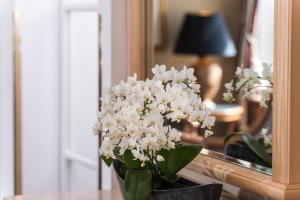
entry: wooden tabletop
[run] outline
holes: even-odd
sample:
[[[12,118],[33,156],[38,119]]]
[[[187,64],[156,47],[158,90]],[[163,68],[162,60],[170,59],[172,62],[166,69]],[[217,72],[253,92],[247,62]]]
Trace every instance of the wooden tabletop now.
[[[16,196],[12,197],[4,198],[4,200],[123,200],[119,191],[97,191],[99,192],[95,192],[75,193],[58,193],[54,194],[38,195],[34,195]],[[238,199],[230,195],[225,193],[223,193],[221,199],[219,200],[236,200]]]

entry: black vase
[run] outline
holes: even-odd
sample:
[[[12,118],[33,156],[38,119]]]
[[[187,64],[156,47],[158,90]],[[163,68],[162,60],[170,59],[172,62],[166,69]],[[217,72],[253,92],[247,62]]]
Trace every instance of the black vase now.
[[[222,189],[222,184],[211,184],[201,185],[182,178],[181,178],[177,181],[182,185],[183,185],[187,186],[182,188],[176,189],[154,190],[153,189],[149,199],[150,200],[219,200],[221,195]],[[115,160],[113,164],[117,174],[117,179],[119,183],[122,193],[123,195],[124,193],[124,185],[125,181],[118,175],[118,170],[120,169],[120,165],[122,165],[122,163],[117,161],[116,163]]]
[[[231,157],[243,160],[260,165],[267,167],[271,167],[271,165],[265,162],[243,142],[235,142],[237,143],[227,145],[226,148],[226,155],[230,156]],[[270,156],[272,156],[271,153]]]

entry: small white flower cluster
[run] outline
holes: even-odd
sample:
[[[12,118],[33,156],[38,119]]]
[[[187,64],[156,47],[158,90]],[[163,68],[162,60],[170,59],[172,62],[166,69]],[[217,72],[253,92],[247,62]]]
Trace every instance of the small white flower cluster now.
[[[262,137],[265,145],[268,146],[272,146],[272,135],[267,133],[268,132],[268,128],[263,128],[261,132]]]
[[[262,76],[261,76],[251,68],[244,68],[238,67],[235,74],[236,78],[225,84],[225,91],[223,94],[223,99],[228,102],[231,102],[235,100],[235,94],[241,93],[243,98],[250,99],[254,95],[258,95],[260,98],[260,106],[263,107],[268,107],[268,106],[272,99],[273,87],[273,69],[272,65],[270,65],[263,63],[263,69]]]
[[[184,67],[180,72],[174,68],[167,70],[165,65],[157,65],[152,70],[154,77],[145,81],[138,81],[136,75],[128,78],[126,82],[122,81],[108,90],[101,100],[101,112],[99,112],[97,122],[94,128],[95,133],[103,132],[102,143],[100,149],[100,155],[106,158],[116,159],[116,154],[123,155],[126,150],[130,150],[135,159],[141,160],[143,166],[149,161],[159,162],[165,160],[162,156],[155,153],[162,149],[174,149],[176,144],[181,141],[181,132],[173,128],[171,124],[185,119],[191,122],[199,122],[201,126],[205,131],[204,135],[208,136],[213,134],[211,128],[214,124],[216,118],[210,115],[210,110],[205,107],[200,97],[200,85],[196,83],[196,79],[193,69]]]

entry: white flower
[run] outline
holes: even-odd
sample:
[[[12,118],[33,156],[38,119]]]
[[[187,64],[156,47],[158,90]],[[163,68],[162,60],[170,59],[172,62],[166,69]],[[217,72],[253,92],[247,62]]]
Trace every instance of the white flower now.
[[[224,93],[223,94],[223,100],[228,101],[226,102],[231,102],[235,100],[235,99],[232,92],[226,92]]]
[[[266,136],[268,131],[268,128],[263,128],[261,131],[261,135],[264,136]]]
[[[182,134],[181,132],[176,129],[172,128],[169,133],[169,140],[177,142],[178,141],[180,141]]]
[[[244,78],[247,80],[256,80],[258,77],[258,73],[253,70],[249,68],[245,68],[247,69],[244,69],[243,74],[244,74]]]
[[[243,69],[242,67],[237,67],[235,74],[235,75],[240,76],[242,75]]]
[[[272,100],[273,76],[273,72],[272,65],[263,63],[263,68],[262,77],[259,76],[257,72],[256,72],[251,68],[245,68],[245,69],[238,67],[235,74],[239,77],[236,81],[232,80],[228,83],[225,84],[225,91],[223,94],[223,99],[228,102],[231,102],[235,100],[234,96],[238,93],[242,94],[242,99],[249,99],[255,94],[261,97],[259,102],[261,107],[268,107],[268,106]]]
[[[213,131],[209,130],[206,130],[204,134],[205,138],[206,138],[214,134]]]
[[[94,134],[99,134],[101,132],[102,128],[101,123],[97,122],[94,126],[93,130]]]
[[[165,160],[163,157],[164,156],[158,155],[157,154],[156,160],[159,162],[161,162]]]
[[[114,85],[108,90],[105,93],[101,99],[101,111],[97,116],[97,121],[94,127],[94,132],[97,133],[104,130],[105,132],[99,152],[102,157],[115,159],[115,154],[123,155],[126,150],[130,150],[135,160],[141,161],[141,166],[145,166],[151,160],[155,165],[155,157],[159,162],[164,160],[156,154],[160,149],[172,149],[176,148],[176,144],[181,141],[181,132],[171,127],[171,121],[175,122],[179,122],[184,119],[191,121],[197,121],[202,124],[204,129],[210,129],[214,124],[214,117],[210,117],[210,111],[204,105],[199,94],[201,86],[196,83],[196,79],[193,74],[194,70],[186,67],[179,71],[174,68],[167,70],[165,65],[157,65],[152,70],[154,75],[152,79],[148,79],[145,81],[138,81],[136,75],[128,77],[127,81],[122,81],[118,84]]]
[[[265,146],[266,145],[272,145],[272,135],[267,133],[268,132],[268,128],[264,128],[261,130],[261,134],[263,138]]]
[[[261,98],[259,104],[262,108],[263,107],[267,108],[268,106],[268,102],[270,102],[272,97],[272,89],[269,88],[269,89],[262,90],[260,93]]]
[[[244,86],[247,80],[243,78],[241,79],[237,82],[236,83],[236,89],[234,90],[238,90],[243,86]]]
[[[206,116],[203,121],[203,123],[201,127],[202,128],[208,128],[209,129],[214,125],[215,121],[216,118],[213,116]]]
[[[136,159],[137,159],[143,162],[149,159],[141,152],[141,151],[133,149],[134,150],[131,150],[132,153],[135,158]]]
[[[273,69],[272,64],[263,63],[263,65],[262,78],[264,78],[264,79],[272,81],[273,79]]]
[[[199,110],[191,112],[189,119],[190,122],[199,122],[203,121],[205,117],[207,112],[204,110]]]
[[[164,65],[156,65],[154,66],[156,67],[152,68],[152,72],[154,75],[158,75],[161,74],[166,71],[166,66]]]
[[[104,137],[103,141],[102,141],[100,150],[99,151],[100,156],[104,156],[106,158],[111,158],[115,159],[115,157],[113,153],[114,147],[115,146],[111,145],[111,141],[110,138],[106,137]]]
[[[230,91],[234,91],[234,87],[233,83],[234,85],[233,80],[229,81],[231,82],[225,83],[225,88]]]

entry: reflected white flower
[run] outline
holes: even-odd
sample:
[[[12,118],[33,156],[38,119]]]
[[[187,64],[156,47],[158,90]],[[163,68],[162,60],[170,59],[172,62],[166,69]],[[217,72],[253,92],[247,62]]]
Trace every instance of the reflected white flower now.
[[[237,67],[235,74],[235,75],[240,76],[242,75],[243,69],[242,67]]]
[[[272,81],[273,79],[273,69],[271,64],[263,63],[263,65],[262,78],[264,78],[264,79]]]
[[[233,79],[229,82],[224,85],[225,91],[223,94],[223,100],[228,101],[226,102],[231,102],[235,100],[235,94],[240,93],[243,99],[251,99],[255,93],[261,97],[259,102],[261,107],[268,107],[268,106],[272,100],[272,96],[273,90],[272,92],[273,82],[273,68],[272,64],[263,63],[263,68],[262,77],[259,76],[257,72],[256,72],[251,68],[245,68],[245,69],[238,67],[235,74],[238,76],[237,79]]]
[[[261,131],[261,135],[264,136],[266,136],[268,131],[268,128],[263,128]]]
[[[223,100],[228,101],[226,102],[231,102],[235,100],[235,99],[232,92],[226,92],[224,93],[223,94]]]
[[[232,79],[231,81],[225,84],[225,88],[230,91],[234,91],[234,84]]]
[[[264,128],[261,130],[261,134],[263,138],[265,146],[266,144],[267,146],[272,145],[272,135],[270,134],[268,134],[268,128]]]
[[[247,68],[243,70],[243,75],[246,80],[256,80],[258,77],[258,73],[254,71],[254,70],[250,68]]]
[[[272,97],[272,94],[273,92],[271,88],[267,88],[267,89],[261,91],[260,94],[261,98],[259,104],[262,108],[263,107],[267,108],[268,106],[268,102],[270,102]]]
[[[214,134],[213,131],[209,130],[206,130],[204,135],[205,137],[206,138]]]

